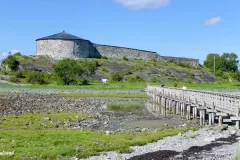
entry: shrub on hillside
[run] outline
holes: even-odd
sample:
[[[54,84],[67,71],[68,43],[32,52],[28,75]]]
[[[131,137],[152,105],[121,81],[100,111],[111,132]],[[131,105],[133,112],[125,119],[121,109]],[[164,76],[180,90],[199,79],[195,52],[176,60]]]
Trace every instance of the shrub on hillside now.
[[[123,59],[123,60],[128,61],[129,59],[128,58],[124,56]]]
[[[78,80],[81,79],[84,81],[91,75],[94,74],[98,64],[97,63],[93,61],[85,60],[80,61],[71,59],[63,59],[59,61],[58,61],[54,69],[55,74],[59,77],[58,80],[60,82],[65,85],[76,84],[77,84]]]
[[[189,71],[188,78],[191,80],[193,80],[194,76],[194,73],[190,72]]]
[[[155,77],[151,77],[150,80],[151,83],[160,83],[161,81],[158,77],[154,76]]]
[[[139,71],[143,71],[143,67],[139,65],[133,65],[135,66],[131,66],[130,69],[131,72]]]
[[[228,79],[229,77],[228,73],[224,72],[223,73],[221,77],[224,79]]]
[[[115,82],[119,82],[123,80],[124,77],[122,73],[116,72],[114,74],[113,72],[110,76],[110,79]]]
[[[175,81],[173,85],[174,87],[178,87],[178,83],[180,82],[176,81]]]
[[[136,76],[132,76],[128,78],[128,81],[131,82],[144,82],[145,80],[141,77],[138,75],[134,75]]]
[[[108,57],[104,56],[102,56],[101,59],[105,59],[108,60]]]
[[[238,71],[236,72],[230,72],[230,76],[234,79],[238,81],[240,81],[240,72]]]
[[[223,71],[219,70],[217,70],[215,74],[215,76],[220,77],[224,76],[223,75]]]
[[[6,62],[9,68],[14,71],[18,69],[19,62],[17,60],[15,56],[11,55],[6,58]]]
[[[166,76],[170,75],[169,74],[163,71],[162,70],[161,74],[163,77]]]
[[[18,78],[26,78],[26,71],[19,70],[15,72],[14,71],[14,75]]]
[[[11,76],[9,79],[9,81],[15,83],[19,83],[20,82],[18,78],[15,76]]]
[[[3,75],[8,75],[10,73],[8,72],[9,71],[3,70],[1,71]]]
[[[193,67],[190,63],[184,62],[178,62],[177,65],[182,67],[189,68],[193,68]]]
[[[26,79],[27,83],[34,84],[39,84],[41,85],[48,84],[49,76],[51,76],[40,72],[28,72],[26,76]]]
[[[18,52],[13,55],[15,56],[22,56],[20,52]]]

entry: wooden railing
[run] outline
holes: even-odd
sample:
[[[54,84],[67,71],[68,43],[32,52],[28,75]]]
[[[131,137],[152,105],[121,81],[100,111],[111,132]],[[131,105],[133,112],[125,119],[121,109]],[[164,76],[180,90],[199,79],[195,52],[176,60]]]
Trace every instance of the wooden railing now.
[[[176,100],[176,101],[180,101],[192,104],[193,105],[198,105],[208,109],[217,110],[215,111],[225,113],[227,114],[237,116],[239,115],[240,96],[239,96],[228,94],[221,92],[204,91],[198,90],[192,90],[188,89],[184,90],[185,89],[171,88],[152,86],[148,86],[147,89],[148,94],[151,95],[159,96]]]

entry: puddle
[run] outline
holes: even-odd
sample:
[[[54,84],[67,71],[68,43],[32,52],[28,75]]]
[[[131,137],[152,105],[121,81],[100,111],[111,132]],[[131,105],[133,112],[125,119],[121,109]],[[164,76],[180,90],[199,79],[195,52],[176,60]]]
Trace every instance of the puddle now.
[[[110,104],[121,104],[128,105],[128,107],[132,106],[127,104],[129,103],[127,102],[134,104],[139,104],[139,103],[143,106],[136,109],[136,108],[132,110],[121,109],[112,110],[109,106],[109,104],[107,104],[100,106],[107,112],[105,113],[110,112],[116,116],[114,117],[126,117],[126,119],[122,121],[121,122],[121,126],[124,128],[133,128],[131,129],[138,128],[147,128],[151,129],[160,128],[168,126],[181,125],[182,123],[176,116],[172,115],[170,111],[168,110],[162,110],[164,109],[148,102],[138,101],[131,102],[133,101],[131,101],[120,101],[115,101],[111,103]],[[135,107],[134,105],[133,108]]]
[[[124,125],[131,128],[150,128],[150,129],[154,128],[158,128],[165,127],[167,125],[179,125],[181,124],[180,121],[175,121],[166,119],[163,119],[159,120],[141,120],[130,122],[128,122],[125,124]]]

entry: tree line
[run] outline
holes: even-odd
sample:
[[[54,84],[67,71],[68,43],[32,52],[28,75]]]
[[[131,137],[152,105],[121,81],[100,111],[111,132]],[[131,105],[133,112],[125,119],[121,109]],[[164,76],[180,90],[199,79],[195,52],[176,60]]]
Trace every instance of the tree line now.
[[[212,54],[208,54],[206,59],[204,62],[204,66],[212,70],[212,73],[215,69],[215,75],[220,77],[223,76],[223,72],[229,72],[232,76],[234,78],[239,81],[240,81],[240,73],[238,68],[239,64],[238,55],[234,53],[224,53],[221,55],[217,53],[210,53]]]

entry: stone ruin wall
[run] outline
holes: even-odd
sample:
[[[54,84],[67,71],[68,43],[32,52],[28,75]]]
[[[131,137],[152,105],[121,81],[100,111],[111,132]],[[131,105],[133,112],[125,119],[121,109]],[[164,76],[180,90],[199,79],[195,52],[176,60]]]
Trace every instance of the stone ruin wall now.
[[[145,61],[153,60],[154,59],[157,61],[163,61],[178,62],[189,63],[194,66],[198,66],[199,64],[199,59],[195,59],[179,57],[160,56],[158,53],[150,51],[147,51],[129,48],[113,46],[104,45],[94,44],[94,45],[102,57],[103,56],[114,59],[121,59],[124,57],[128,58],[129,59],[141,59]]]

